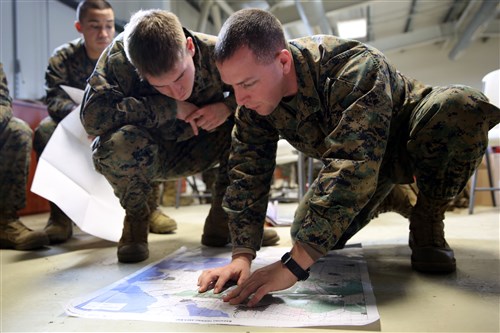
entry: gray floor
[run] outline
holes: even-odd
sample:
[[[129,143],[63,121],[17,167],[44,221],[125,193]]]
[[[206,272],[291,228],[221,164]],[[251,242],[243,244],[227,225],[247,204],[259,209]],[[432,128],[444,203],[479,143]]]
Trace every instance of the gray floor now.
[[[469,215],[465,209],[447,213],[446,224],[447,240],[455,251],[458,265],[457,273],[446,276],[429,276],[411,271],[409,260],[410,251],[407,245],[407,220],[394,213],[383,214],[358,234],[351,242],[362,242],[380,317],[380,330],[386,332],[499,332],[500,327],[499,244],[500,209],[491,207],[477,207],[473,215]],[[178,208],[164,208],[165,212],[177,220],[179,228],[174,235],[150,235],[150,257],[147,261],[136,264],[118,264],[116,257],[116,244],[96,238],[77,229],[73,238],[65,244],[31,252],[0,250],[1,274],[0,332],[26,331],[142,331],[209,332],[328,332],[333,328],[286,329],[233,326],[175,324],[135,321],[93,320],[66,316],[64,306],[71,299],[82,296],[107,286],[147,265],[164,257],[182,246],[198,247],[203,223],[209,207],[205,204]],[[22,217],[26,224],[35,229],[41,229],[45,225],[47,214]],[[282,239],[279,246],[290,248],[289,227],[276,228]],[[295,204],[279,204],[280,212],[293,211]]]

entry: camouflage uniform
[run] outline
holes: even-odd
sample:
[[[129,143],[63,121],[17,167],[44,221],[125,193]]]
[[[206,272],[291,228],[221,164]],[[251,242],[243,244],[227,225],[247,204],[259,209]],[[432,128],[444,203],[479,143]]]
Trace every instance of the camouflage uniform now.
[[[94,69],[96,61],[91,60],[87,54],[83,38],[79,38],[57,47],[50,58],[45,77],[46,84],[45,88],[46,92],[46,100],[49,116],[42,120],[39,125],[35,130],[33,143],[33,147],[39,158],[56,128],[59,122],[63,120],[70,112],[78,106],[62,88],[63,85],[83,90],[86,85],[86,81]],[[54,202],[50,202],[50,215],[45,230],[49,238],[51,243],[60,243],[65,241],[72,236],[72,221]]]
[[[210,132],[200,129],[199,135],[195,136],[189,124],[176,118],[176,104],[174,100],[161,94],[146,82],[140,79],[131,63],[127,60],[123,45],[123,35],[119,35],[103,53],[90,79],[85,95],[81,113],[82,122],[89,135],[96,136],[93,146],[93,158],[96,169],[104,175],[112,186],[127,214],[136,215],[149,212],[150,206],[144,198],[148,198],[154,184],[164,180],[177,178],[197,173],[210,168],[220,163],[219,172],[215,186],[215,196],[220,197],[219,205],[228,182],[227,171],[227,160],[230,143],[230,133],[234,123],[232,116],[222,125]],[[185,31],[186,36],[192,37],[196,50],[194,61],[196,72],[192,96],[186,101],[199,106],[223,101],[232,111],[237,107],[234,98],[224,98],[224,92],[229,92],[231,88],[223,84],[217,71],[212,55],[216,37]]]
[[[289,45],[294,61],[298,84],[298,93],[290,100],[283,99],[271,115],[264,117],[242,106],[237,110],[229,170],[231,181],[224,200],[224,207],[229,215],[234,254],[247,249],[258,250],[263,218],[266,212],[269,190],[275,164],[277,141],[281,137],[287,140],[298,150],[323,161],[324,165],[296,212],[291,232],[293,238],[315,249],[319,256],[334,248],[340,247],[371,219],[377,207],[395,185],[412,183],[415,176],[420,191],[430,198],[450,200],[463,189],[474,170],[479,164],[487,146],[488,132],[500,119],[499,109],[490,104],[482,93],[466,86],[430,87],[399,73],[380,52],[359,42],[342,40],[332,36],[313,36],[290,41]]]
[[[32,130],[23,120],[13,117],[12,108],[12,101],[9,95],[7,83],[5,74],[3,70],[3,66],[0,62],[0,168],[0,213],[5,213],[14,214],[19,210],[25,207],[26,203],[26,188],[28,176],[32,145]]]
[[[63,45],[57,48],[49,60],[49,64],[47,68],[45,77],[46,85],[46,100],[49,116],[43,120],[35,131],[34,142],[34,148],[38,156],[40,156],[56,128],[58,123],[68,115],[74,108],[78,106],[60,86],[64,85],[80,89],[85,89],[87,79],[91,74],[95,66],[96,62],[89,58],[86,51],[83,39],[79,38]]]
[[[34,231],[23,224],[18,218],[17,211],[25,207],[26,203],[26,190],[32,146],[32,130],[24,120],[13,117],[12,106],[12,101],[9,93],[5,74],[3,70],[3,66],[0,62],[0,249],[11,248],[18,250],[29,250],[39,248],[49,244],[49,239],[43,231]]]

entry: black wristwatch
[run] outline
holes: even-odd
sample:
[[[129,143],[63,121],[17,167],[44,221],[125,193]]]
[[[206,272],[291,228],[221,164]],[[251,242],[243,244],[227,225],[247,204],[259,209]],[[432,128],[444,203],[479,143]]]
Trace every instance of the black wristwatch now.
[[[291,256],[292,255],[288,252],[282,256],[281,261],[298,279],[299,281],[303,281],[307,279],[309,276],[310,269],[305,270],[301,267],[297,263]]]

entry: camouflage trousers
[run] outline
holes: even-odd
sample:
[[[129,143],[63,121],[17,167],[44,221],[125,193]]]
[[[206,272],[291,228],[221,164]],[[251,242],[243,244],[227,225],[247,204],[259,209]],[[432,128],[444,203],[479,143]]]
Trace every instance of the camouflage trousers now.
[[[133,125],[126,125],[109,135],[98,137],[93,143],[93,159],[96,170],[104,175],[113,188],[115,193],[127,214],[134,215],[147,213],[150,209],[147,200],[152,192],[152,188],[160,182],[196,174],[214,167],[219,164],[218,172],[212,194],[216,197],[222,198],[229,183],[227,168],[233,121],[228,121],[211,132],[200,130],[199,135],[184,141],[167,140],[162,138],[161,129],[155,130],[147,129]]]
[[[31,154],[32,144],[32,131],[28,124],[22,120],[12,117],[5,128],[1,130],[0,135],[0,214],[5,214],[10,215],[14,214],[19,210],[25,207],[26,203],[26,191]]]
[[[35,129],[33,141],[33,147],[36,153],[38,158],[40,157],[49,140],[54,132],[58,124],[58,123],[49,116],[42,120],[36,129]]]
[[[409,165],[399,165],[401,169],[410,169],[415,180],[419,191],[429,198],[451,200],[464,189],[474,171],[480,164],[488,144],[488,131],[500,122],[500,110],[488,102],[485,96],[477,90],[464,86],[455,85],[437,88],[416,105],[411,113],[409,123],[409,130],[406,143],[406,151],[409,157]],[[374,216],[378,207],[396,184],[396,180],[392,179],[388,171],[380,169],[377,187],[372,197],[351,222],[345,231],[340,235],[334,248],[342,248],[347,241],[366,225]],[[291,230],[292,239],[296,239],[297,234],[309,208],[309,200],[314,193],[317,183],[317,179],[311,186],[297,208]],[[308,230],[307,233],[312,235],[317,234],[331,233],[331,230]]]

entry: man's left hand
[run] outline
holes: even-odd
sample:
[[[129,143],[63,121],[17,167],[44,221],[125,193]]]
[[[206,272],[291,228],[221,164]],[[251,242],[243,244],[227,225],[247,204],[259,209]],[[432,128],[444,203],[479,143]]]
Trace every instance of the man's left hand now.
[[[229,116],[230,116],[231,112],[227,105],[221,102],[207,105],[200,108],[190,114],[185,119],[185,121],[190,122],[194,122],[196,126],[210,132],[225,122]]]
[[[239,304],[245,301],[250,295],[254,294],[252,298],[248,301],[247,306],[252,307],[256,305],[264,296],[270,292],[282,290],[286,289],[294,285],[297,281],[297,277],[281,263],[281,260],[272,264],[259,269],[252,273],[250,277],[243,283],[224,296],[223,300],[233,305]]]

